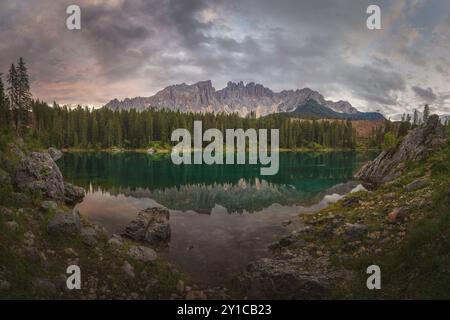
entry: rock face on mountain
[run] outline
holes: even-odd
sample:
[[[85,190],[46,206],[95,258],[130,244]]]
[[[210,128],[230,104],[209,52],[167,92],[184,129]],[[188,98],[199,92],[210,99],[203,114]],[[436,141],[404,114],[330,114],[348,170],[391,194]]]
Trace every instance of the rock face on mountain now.
[[[400,176],[403,172],[408,161],[421,161],[428,157],[430,153],[441,148],[445,145],[445,129],[439,120],[438,115],[432,115],[425,124],[412,130],[403,140],[400,144],[393,148],[382,152],[376,159],[364,165],[355,175],[356,178],[376,185],[382,184],[393,180]]]
[[[114,99],[104,106],[113,110],[124,110],[135,109],[140,111],[150,107],[163,108],[167,108],[171,110],[179,110],[185,112],[225,112],[229,113],[236,112],[243,116],[253,112],[258,116],[265,115],[277,112],[289,112],[295,110],[297,106],[304,104],[309,100],[313,100],[327,108],[339,113],[354,114],[359,114],[358,110],[349,103],[345,101],[332,102],[327,100],[319,93],[308,88],[293,90],[286,90],[279,92],[274,92],[260,84],[256,84],[252,82],[245,84],[242,81],[237,83],[233,82],[229,82],[225,88],[216,91],[210,80],[206,80],[190,85],[184,83],[167,87],[150,97],[138,97],[121,101]]]

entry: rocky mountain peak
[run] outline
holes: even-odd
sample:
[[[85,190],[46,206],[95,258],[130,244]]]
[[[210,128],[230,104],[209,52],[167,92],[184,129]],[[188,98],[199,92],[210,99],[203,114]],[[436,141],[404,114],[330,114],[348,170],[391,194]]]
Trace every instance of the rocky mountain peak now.
[[[143,110],[150,107],[165,108],[175,110],[195,112],[202,112],[206,111],[215,112],[225,112],[229,113],[236,112],[243,116],[253,112],[259,116],[277,112],[288,112],[296,109],[296,107],[305,103],[310,100],[314,100],[325,107],[337,112],[350,114],[359,112],[346,101],[340,101],[336,102],[328,101],[318,92],[308,88],[293,90],[284,90],[280,92],[274,92],[261,84],[250,82],[246,84],[242,81],[237,82],[229,81],[224,88],[216,91],[212,84],[212,80],[205,80],[190,85],[185,83],[169,86],[156,93],[153,97],[139,97],[130,99],[128,98],[121,101],[114,99],[104,106],[114,110],[127,110],[132,109]]]
[[[229,81],[226,87],[218,91],[217,92],[217,96],[220,101],[227,103],[227,99],[246,98],[253,98],[272,97],[274,93],[269,89],[260,84],[252,82],[247,83],[246,85],[241,81],[237,83]]]

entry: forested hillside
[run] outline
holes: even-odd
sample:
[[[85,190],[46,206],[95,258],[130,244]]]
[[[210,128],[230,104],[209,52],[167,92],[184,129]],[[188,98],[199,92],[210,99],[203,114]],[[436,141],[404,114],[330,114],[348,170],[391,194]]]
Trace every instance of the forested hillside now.
[[[216,128],[221,130],[241,128],[245,130],[250,128],[261,129],[280,129],[280,148],[287,149],[308,148],[312,149],[329,148],[341,148],[352,149],[358,145],[372,148],[387,147],[406,134],[410,128],[417,125],[417,113],[414,117],[414,122],[410,117],[393,124],[389,121],[370,126],[370,132],[361,137],[361,129],[355,130],[351,120],[338,117],[331,119],[340,114],[324,107],[313,101],[297,108],[302,110],[300,120],[296,112],[272,114],[258,119],[253,112],[244,118],[236,113],[207,113],[193,112],[189,113],[158,108],[150,108],[140,112],[135,110],[112,110],[108,108],[95,109],[84,107],[69,108],[55,103],[51,106],[44,102],[32,99],[27,68],[21,57],[16,65],[12,64],[7,77],[7,86],[4,85],[0,73],[0,127],[2,131],[29,136],[35,139],[44,147],[91,149],[106,149],[114,147],[135,149],[159,146],[166,149],[170,148],[171,143],[170,139],[172,131],[178,128],[188,128],[191,132],[195,120],[203,121],[203,129]],[[424,110],[424,120],[428,113]]]
[[[312,121],[296,122],[282,115],[273,115],[263,118],[247,117],[243,118],[236,114],[190,113],[184,113],[165,110],[150,109],[140,112],[134,110],[126,111],[114,111],[104,108],[95,110],[80,107],[73,109],[59,106],[55,104],[51,107],[41,101],[34,101],[32,106],[34,134],[48,146],[63,148],[73,147],[78,148],[109,148],[113,146],[127,148],[144,148],[156,143],[169,144],[172,131],[178,128],[187,128],[192,132],[194,120],[200,120],[203,124],[203,130],[210,128],[217,128],[223,131],[227,129],[244,128],[242,129],[255,128],[280,129],[280,148],[291,148],[316,147],[320,146],[330,148],[355,148],[356,134],[350,122],[326,121]]]

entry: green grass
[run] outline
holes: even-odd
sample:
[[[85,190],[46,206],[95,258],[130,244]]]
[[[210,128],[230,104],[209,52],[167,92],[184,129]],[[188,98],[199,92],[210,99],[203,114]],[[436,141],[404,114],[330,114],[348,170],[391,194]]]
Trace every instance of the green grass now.
[[[423,299],[450,299],[450,182],[450,148],[438,153],[425,163],[416,164],[416,168],[412,168],[408,175],[402,178],[402,183],[407,183],[425,172],[424,168],[431,168],[433,194],[431,200],[431,204],[413,209],[423,211],[424,217],[413,222],[408,228],[405,240],[397,247],[380,256],[373,255],[362,258],[355,263],[353,267],[360,275],[348,294],[352,298]],[[382,274],[382,290],[369,291],[365,286],[366,273],[364,269],[371,264],[376,264],[380,266]]]

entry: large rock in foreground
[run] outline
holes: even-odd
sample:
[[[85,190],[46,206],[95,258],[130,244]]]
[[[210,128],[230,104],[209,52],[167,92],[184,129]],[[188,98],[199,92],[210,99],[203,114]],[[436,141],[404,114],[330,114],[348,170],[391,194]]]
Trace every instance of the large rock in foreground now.
[[[169,212],[167,209],[154,207],[145,209],[138,213],[137,218],[129,223],[126,227],[122,235],[137,241],[147,243],[153,245],[155,244],[166,243],[170,240],[171,232],[169,222]]]
[[[45,198],[60,201],[64,201],[64,184],[62,175],[57,165],[48,153],[32,152],[28,156],[19,151],[16,150],[16,155],[18,155],[18,161],[13,174],[13,182],[18,189],[22,191],[40,192]]]
[[[437,115],[431,115],[425,125],[419,127],[412,130],[408,134],[399,145],[391,149],[383,151],[376,159],[364,165],[355,175],[356,178],[376,185],[382,184],[393,180],[399,177],[404,171],[409,160],[414,162],[424,160],[434,151],[438,150],[444,146],[446,137],[445,130]]]
[[[21,191],[37,192],[41,194],[44,199],[53,200],[63,202],[74,203],[82,199],[85,193],[84,189],[72,185],[64,182],[63,177],[58,167],[48,152],[33,152],[26,154],[14,144],[9,144],[9,152],[14,159],[9,166],[11,170],[12,183]]]

